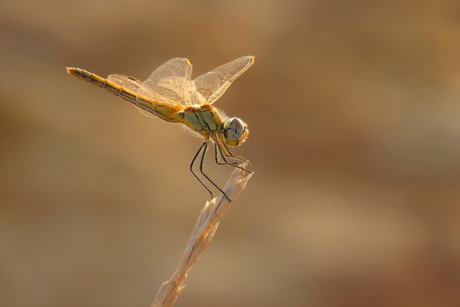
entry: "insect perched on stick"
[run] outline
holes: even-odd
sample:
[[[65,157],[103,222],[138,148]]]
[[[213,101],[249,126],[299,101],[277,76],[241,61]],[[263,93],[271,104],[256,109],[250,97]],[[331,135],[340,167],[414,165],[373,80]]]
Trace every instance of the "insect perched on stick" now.
[[[228,198],[223,191],[203,170],[204,159],[210,142],[214,143],[216,163],[220,165],[229,165],[253,173],[239,165],[249,161],[240,156],[235,156],[228,148],[241,145],[247,138],[249,131],[246,124],[240,119],[236,117],[228,117],[212,105],[222,95],[237,77],[247,70],[254,62],[255,58],[251,56],[244,56],[223,65],[193,80],[191,79],[192,67],[191,61],[185,58],[174,58],[165,63],[155,70],[146,81],[142,82],[135,78],[123,75],[111,74],[106,79],[79,68],[67,68],[68,73],[119,97],[135,105],[144,114],[148,116],[154,116],[169,122],[181,123],[205,139],[190,163],[191,172],[213,197],[212,191],[194,170],[195,163],[199,160],[199,171],[209,182]]]

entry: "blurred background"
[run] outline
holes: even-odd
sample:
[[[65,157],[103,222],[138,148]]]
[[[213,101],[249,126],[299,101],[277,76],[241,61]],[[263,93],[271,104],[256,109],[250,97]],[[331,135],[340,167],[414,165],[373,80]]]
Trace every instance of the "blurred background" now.
[[[268,0],[244,1],[151,1],[142,0],[120,1],[20,1],[5,0],[0,3],[0,306],[150,306],[161,283],[173,274],[198,215],[209,195],[189,172],[188,166],[201,141],[177,125],[142,116],[132,105],[66,74],[65,66],[80,67],[105,77],[112,73],[125,74],[144,80],[157,67],[172,57],[189,57],[194,63],[194,77],[241,56],[256,55],[256,63],[233,84],[215,106],[248,122],[250,133],[247,143],[233,151],[249,159],[256,174],[223,219],[214,240],[189,274],[187,286],[174,306],[460,306],[460,2],[451,0],[411,1]],[[233,170],[215,166],[211,154],[206,165],[209,174],[222,186]]]

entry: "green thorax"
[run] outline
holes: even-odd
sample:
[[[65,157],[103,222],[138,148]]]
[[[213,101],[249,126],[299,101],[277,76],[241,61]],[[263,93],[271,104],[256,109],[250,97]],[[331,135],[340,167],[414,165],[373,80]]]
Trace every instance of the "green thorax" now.
[[[211,137],[218,131],[222,129],[222,118],[218,112],[217,109],[210,105],[204,105],[202,106],[191,106],[186,108],[183,112],[183,123],[192,130],[198,133],[206,138]]]

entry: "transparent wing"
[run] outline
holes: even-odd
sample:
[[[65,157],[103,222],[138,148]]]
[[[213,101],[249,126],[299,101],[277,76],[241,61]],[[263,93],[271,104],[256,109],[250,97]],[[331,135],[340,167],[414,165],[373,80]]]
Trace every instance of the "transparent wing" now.
[[[173,104],[182,104],[189,105],[190,103],[189,90],[191,81],[192,65],[191,61],[185,58],[173,58],[157,68],[143,84],[143,86],[138,88],[138,93],[156,99]]]
[[[133,77],[122,75],[114,74],[112,74],[107,77],[107,80],[112,82],[127,89],[136,93],[137,93],[138,89],[143,86],[141,81]]]
[[[139,91],[143,91],[145,92],[150,91],[141,81],[133,77],[128,76],[124,75],[112,74],[108,76],[107,80],[112,82],[120,86],[121,86],[125,89],[131,91],[135,94],[139,92]],[[137,109],[144,115],[150,117],[155,118],[155,116],[147,111],[140,108],[140,107],[136,106]],[[134,101],[133,104],[137,104]]]
[[[255,58],[252,56],[245,56],[220,66],[212,71],[202,75],[195,79],[187,88],[191,91],[195,91],[200,95],[201,104],[208,103],[206,104],[211,104],[221,97],[234,80],[249,68],[254,62]]]

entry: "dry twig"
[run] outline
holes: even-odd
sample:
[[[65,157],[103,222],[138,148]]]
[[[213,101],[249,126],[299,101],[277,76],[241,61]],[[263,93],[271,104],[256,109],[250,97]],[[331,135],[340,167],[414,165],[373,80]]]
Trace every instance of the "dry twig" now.
[[[181,260],[175,272],[170,279],[162,284],[151,307],[167,307],[172,306],[179,295],[185,286],[183,284],[187,276],[187,273],[208,245],[216,232],[220,219],[225,212],[232,204],[222,193],[218,198],[213,199],[205,205],[200,214],[196,223]],[[252,174],[248,174],[245,170],[235,168],[234,172],[232,173],[223,190],[230,199],[234,201],[245,187]]]

